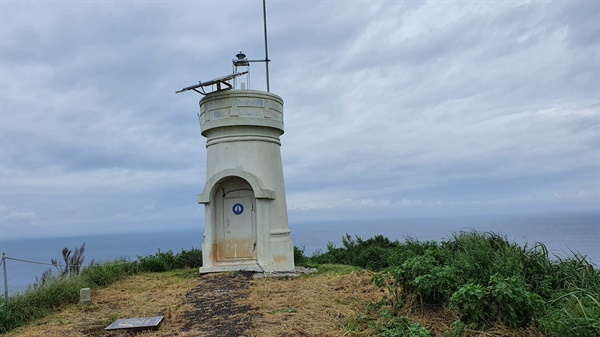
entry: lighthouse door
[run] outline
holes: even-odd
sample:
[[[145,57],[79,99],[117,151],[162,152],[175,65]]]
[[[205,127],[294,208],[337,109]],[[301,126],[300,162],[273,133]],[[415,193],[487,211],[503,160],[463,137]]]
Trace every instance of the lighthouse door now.
[[[255,258],[255,244],[256,240],[254,219],[255,209],[255,201],[253,192],[251,188],[240,188],[238,184],[237,188],[226,190],[223,197],[222,208],[222,222],[220,226],[218,242],[217,257],[217,261],[246,260]],[[247,183],[240,179],[240,182]]]

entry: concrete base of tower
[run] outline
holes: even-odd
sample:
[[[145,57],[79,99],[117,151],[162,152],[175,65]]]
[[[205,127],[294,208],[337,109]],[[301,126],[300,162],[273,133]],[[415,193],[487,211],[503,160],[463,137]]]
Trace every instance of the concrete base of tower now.
[[[273,238],[272,236],[269,243],[270,247],[270,251],[272,255],[272,264],[267,268],[266,272],[285,272],[294,270],[295,267],[294,262],[293,250],[294,251],[292,240],[288,237],[284,238]]]
[[[294,258],[293,253],[294,249],[292,240],[288,237],[278,237],[271,237],[269,241],[258,244],[258,251],[268,251],[271,253],[265,257],[260,254],[257,259],[222,261],[216,261],[212,259],[215,255],[207,253],[212,249],[216,251],[216,245],[212,245],[205,243],[203,245],[203,267],[200,268],[200,273],[209,273],[239,271],[247,271],[269,273],[290,272],[295,270]],[[269,247],[263,250],[261,246]]]
[[[247,271],[265,273],[269,273],[290,272],[295,270],[295,267],[293,263],[293,255],[291,258],[291,263],[289,263],[289,257],[285,256],[274,256],[278,261],[270,261],[264,264],[260,264],[256,261],[240,262],[223,262],[209,266],[204,266],[199,269],[201,274],[210,273],[241,271]]]
[[[265,272],[261,266],[255,261],[248,261],[250,262],[239,263],[241,262],[222,263],[213,266],[207,267],[201,267],[199,270],[201,274],[210,273],[228,272],[239,271]]]

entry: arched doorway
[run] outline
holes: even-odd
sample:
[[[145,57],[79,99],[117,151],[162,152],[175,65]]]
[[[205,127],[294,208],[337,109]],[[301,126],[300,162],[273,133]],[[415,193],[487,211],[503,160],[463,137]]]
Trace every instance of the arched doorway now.
[[[256,259],[256,201],[253,189],[247,181],[238,177],[229,177],[224,179],[219,183],[215,192],[215,222],[217,261],[221,262],[245,260],[252,260]]]

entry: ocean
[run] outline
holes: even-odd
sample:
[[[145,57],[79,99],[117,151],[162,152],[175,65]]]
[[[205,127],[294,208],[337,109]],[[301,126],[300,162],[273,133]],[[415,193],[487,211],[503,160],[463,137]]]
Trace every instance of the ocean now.
[[[304,250],[306,255],[311,255],[318,250],[326,250],[327,244],[331,242],[340,248],[342,236],[348,234],[366,239],[375,235],[383,235],[393,240],[403,240],[408,237],[420,240],[442,240],[451,236],[453,232],[475,230],[485,232],[499,233],[505,236],[512,242],[530,246],[537,242],[544,243],[552,255],[563,257],[571,256],[573,251],[585,256],[598,267],[600,263],[600,212],[548,215],[473,216],[465,217],[440,217],[364,220],[350,220],[289,222],[294,245]],[[183,249],[201,248],[204,228],[200,226],[195,229],[155,232],[24,239],[0,240],[0,249],[7,257],[43,263],[49,263],[52,258],[62,260],[61,253],[64,246],[73,249],[85,243],[85,265],[93,259],[97,262],[125,258],[134,260],[138,257],[156,253],[158,250],[179,252]],[[52,266],[11,260],[7,260],[7,275],[9,291],[12,294],[26,290],[47,269]],[[4,290],[3,278],[0,278],[1,289]]]

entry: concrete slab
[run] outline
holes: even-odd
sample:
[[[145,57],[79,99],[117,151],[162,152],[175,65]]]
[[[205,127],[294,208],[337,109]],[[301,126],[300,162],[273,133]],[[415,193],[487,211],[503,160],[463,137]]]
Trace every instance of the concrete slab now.
[[[283,278],[296,277],[301,275],[313,273],[319,271],[315,268],[308,268],[300,266],[296,266],[294,270],[290,271],[282,272],[277,272],[255,273],[252,277],[257,279],[262,278],[268,277],[279,278]]]

